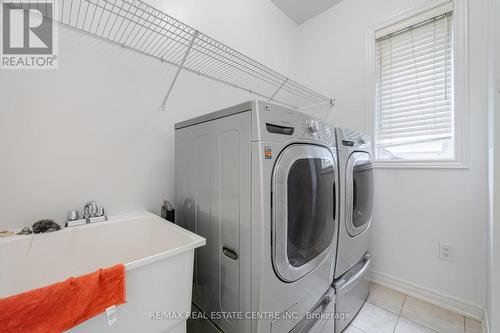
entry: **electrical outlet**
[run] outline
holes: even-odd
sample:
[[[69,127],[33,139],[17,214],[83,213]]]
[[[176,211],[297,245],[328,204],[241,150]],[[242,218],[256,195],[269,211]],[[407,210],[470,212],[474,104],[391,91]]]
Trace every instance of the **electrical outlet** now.
[[[449,262],[454,262],[454,252],[453,245],[440,242],[439,245],[439,256],[440,260],[451,261]]]

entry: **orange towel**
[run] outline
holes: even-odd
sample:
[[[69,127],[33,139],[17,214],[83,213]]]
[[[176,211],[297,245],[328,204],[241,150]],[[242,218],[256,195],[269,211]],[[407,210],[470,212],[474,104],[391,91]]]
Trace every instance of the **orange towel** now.
[[[73,277],[61,282],[8,297],[0,299],[0,332],[5,333],[59,333],[69,329],[103,312],[110,306],[126,303],[125,288],[125,266],[121,264],[105,269],[101,269],[95,272],[74,278]]]

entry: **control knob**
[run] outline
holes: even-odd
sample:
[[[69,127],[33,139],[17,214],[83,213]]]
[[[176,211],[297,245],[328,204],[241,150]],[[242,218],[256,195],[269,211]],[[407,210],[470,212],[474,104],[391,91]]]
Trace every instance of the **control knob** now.
[[[318,132],[319,130],[319,126],[317,121],[312,119],[310,119],[306,121],[306,127],[307,131],[311,134],[314,134]]]

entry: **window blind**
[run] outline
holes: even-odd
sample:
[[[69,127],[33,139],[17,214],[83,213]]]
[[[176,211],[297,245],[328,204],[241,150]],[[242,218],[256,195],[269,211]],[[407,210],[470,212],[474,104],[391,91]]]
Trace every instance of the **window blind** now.
[[[453,70],[452,37],[452,12],[444,14],[376,39],[376,59],[377,69],[376,92],[377,99],[376,132],[376,147],[378,151],[386,151],[391,147],[400,147],[407,145],[413,147],[417,144],[453,138]]]

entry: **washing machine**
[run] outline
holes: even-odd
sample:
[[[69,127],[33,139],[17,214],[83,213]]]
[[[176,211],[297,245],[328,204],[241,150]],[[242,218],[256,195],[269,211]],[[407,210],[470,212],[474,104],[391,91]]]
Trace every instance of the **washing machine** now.
[[[335,131],[331,125],[296,111],[263,102],[252,101],[176,124],[175,128],[176,170],[176,219],[180,225],[206,238],[208,244],[196,251],[193,290],[193,302],[215,326],[227,333],[282,333],[331,332],[335,299],[335,293],[331,285],[338,241],[339,192]]]
[[[371,155],[371,146],[368,136],[348,129],[336,128],[337,148],[339,165],[340,187],[340,217],[338,250],[334,278],[334,288],[337,296],[336,307],[336,318],[335,333],[342,332],[357,314],[368,297],[369,289],[368,273],[371,265],[371,257],[369,252],[370,230],[372,216],[374,183],[373,178],[373,165]]]

